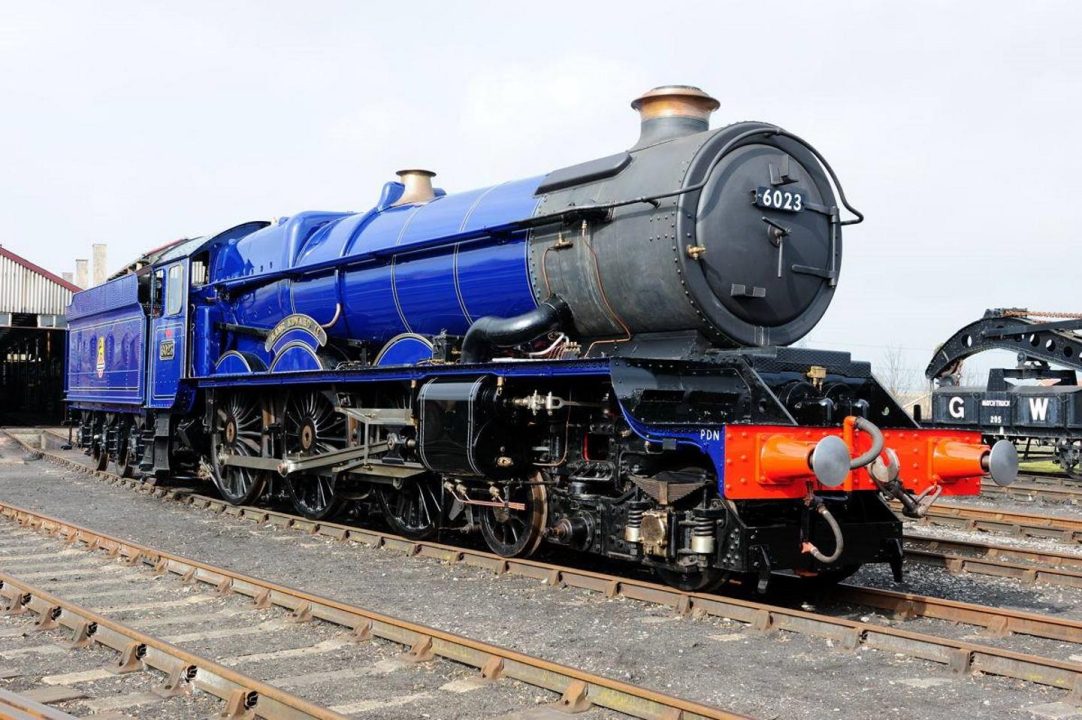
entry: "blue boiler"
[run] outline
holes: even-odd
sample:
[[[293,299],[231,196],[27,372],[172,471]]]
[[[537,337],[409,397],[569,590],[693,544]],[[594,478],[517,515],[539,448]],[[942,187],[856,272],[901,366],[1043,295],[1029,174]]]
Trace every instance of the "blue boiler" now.
[[[401,182],[387,182],[378,205],[364,213],[302,212],[244,237],[217,251],[210,275],[217,284],[234,290],[225,310],[228,322],[243,326],[271,329],[285,316],[303,314],[321,323],[330,337],[347,338],[381,346],[400,335],[433,336],[442,332],[462,336],[474,321],[487,315],[513,316],[536,308],[537,300],[530,277],[528,230],[488,235],[486,229],[507,226],[533,216],[540,200],[534,194],[542,178],[532,178],[450,195],[437,190],[428,202],[400,204],[406,185]],[[260,337],[236,337],[236,350],[260,357],[269,365],[272,359]],[[412,352],[398,360],[417,360]]]

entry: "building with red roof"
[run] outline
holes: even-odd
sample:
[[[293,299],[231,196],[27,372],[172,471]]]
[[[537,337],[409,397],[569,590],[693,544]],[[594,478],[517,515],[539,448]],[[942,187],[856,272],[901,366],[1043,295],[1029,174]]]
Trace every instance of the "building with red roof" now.
[[[66,337],[65,313],[73,294],[81,290],[78,286],[0,245],[0,424],[59,422],[63,416],[63,378]]]

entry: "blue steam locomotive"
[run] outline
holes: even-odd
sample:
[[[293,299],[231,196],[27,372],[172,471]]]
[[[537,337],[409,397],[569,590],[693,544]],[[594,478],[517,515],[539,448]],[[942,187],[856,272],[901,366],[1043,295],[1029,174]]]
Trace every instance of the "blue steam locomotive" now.
[[[888,562],[901,573],[901,524],[882,497],[899,499],[909,514],[920,514],[941,494],[974,494],[984,473],[1009,483],[1016,468],[1012,448],[983,446],[978,435],[964,431],[919,429],[875,379],[868,365],[842,353],[786,348],[813,328],[828,307],[840,274],[843,226],[860,221],[823,156],[804,140],[771,124],[746,122],[708,129],[717,101],[694,87],[670,86],[651,90],[631,103],[641,116],[641,136],[630,149],[535,177],[453,195],[433,187],[431,171],[403,170],[367,212],[304,212],[272,222],[252,222],[152,251],[105,284],[75,295],[70,308],[67,399],[78,423],[80,443],[103,470],[112,460],[120,473],[205,477],[233,504],[286,498],[308,518],[327,518],[347,506],[381,516],[398,532],[416,539],[450,532],[479,532],[493,551],[505,556],[525,556],[547,542],[648,566],[672,584],[699,589],[734,575],[751,576],[762,587],[775,569],[839,579],[866,562]]]

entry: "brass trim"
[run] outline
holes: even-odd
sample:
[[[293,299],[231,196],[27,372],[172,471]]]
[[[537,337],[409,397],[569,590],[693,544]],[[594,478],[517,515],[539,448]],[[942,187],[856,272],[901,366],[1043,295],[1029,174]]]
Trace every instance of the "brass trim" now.
[[[404,185],[403,195],[391,206],[396,207],[401,205],[426,203],[434,199],[435,195],[432,179],[437,173],[423,169],[405,169],[396,172],[400,182]]]
[[[639,112],[642,121],[665,117],[687,117],[704,120],[708,120],[712,112],[720,107],[719,101],[697,87],[682,85],[669,85],[655,88],[644,93],[631,102],[631,107]]]

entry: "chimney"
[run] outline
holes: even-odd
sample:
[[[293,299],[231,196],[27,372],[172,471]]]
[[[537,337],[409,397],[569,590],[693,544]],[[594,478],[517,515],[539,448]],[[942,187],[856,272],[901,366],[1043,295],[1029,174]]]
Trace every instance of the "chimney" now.
[[[73,283],[73,272],[62,272],[62,279],[69,283]]]
[[[86,289],[88,286],[88,259],[76,259],[75,284],[82,289]]]
[[[435,197],[432,183],[432,179],[437,174],[431,171],[420,169],[405,169],[397,172],[398,179],[404,186],[404,191],[398,200],[394,202],[393,206],[424,203],[431,200]]]
[[[633,149],[640,148],[673,138],[709,130],[709,119],[712,112],[718,109],[720,105],[718,101],[697,87],[682,85],[670,85],[654,88],[632,101],[631,107],[639,112],[641,127],[640,136]]]
[[[93,261],[93,283],[95,286],[103,284],[106,280],[107,272],[106,267],[107,245],[103,243],[96,243],[92,245]]]

